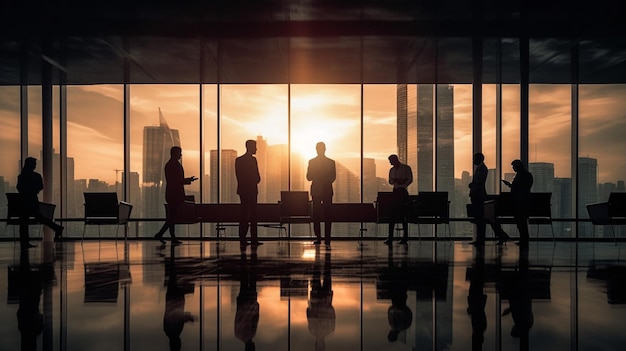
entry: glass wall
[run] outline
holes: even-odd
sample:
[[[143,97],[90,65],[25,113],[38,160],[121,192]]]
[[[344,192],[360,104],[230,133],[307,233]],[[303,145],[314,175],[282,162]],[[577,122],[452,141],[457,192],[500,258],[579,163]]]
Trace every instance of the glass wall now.
[[[578,208],[580,218],[589,218],[584,205],[593,202],[607,202],[611,192],[626,192],[624,183],[626,176],[626,164],[623,132],[626,128],[626,102],[623,98],[626,92],[626,85],[620,84],[607,85],[600,84],[596,85],[580,85],[579,93],[578,184],[579,203]],[[584,224],[579,235],[611,238],[614,234],[619,237],[626,235],[625,229],[621,226],[600,226],[596,228]]]
[[[67,198],[66,205],[68,218],[82,218],[84,213],[83,206],[84,201],[83,192],[116,192],[119,199],[123,199],[122,180],[124,169],[124,114],[123,85],[95,85],[93,86],[67,86]],[[71,236],[82,234],[82,222],[68,223],[67,233]],[[85,236],[97,236],[99,231],[94,228],[85,228]],[[101,228],[106,235],[116,235],[111,230],[117,229],[113,226],[105,226]],[[129,199],[133,202],[134,196]]]
[[[571,89],[569,85],[558,85],[537,84],[529,86],[529,171],[533,174],[534,180],[531,192],[552,192],[552,204],[571,203],[571,193],[563,192],[571,180],[571,135],[572,131],[571,122]],[[571,223],[562,222],[553,224],[556,237],[572,237]],[[566,208],[557,205],[552,207],[552,216],[556,218],[570,218]],[[504,179],[511,181],[515,175],[509,163],[503,161]],[[532,227],[530,229],[532,238],[534,231],[539,230],[539,236],[551,236],[551,228],[544,225],[536,229]],[[503,188],[504,192],[511,189]],[[511,170],[506,172],[507,167]]]
[[[334,203],[374,203],[378,191],[390,191],[387,180],[389,155],[396,153],[413,168],[415,182],[409,190],[412,195],[420,191],[448,191],[451,204],[451,218],[466,218],[467,186],[472,174],[472,85],[389,84],[347,85],[201,85],[186,85],[129,85],[129,178],[124,180],[124,87],[120,85],[67,86],[64,96],[57,85],[53,90],[53,145],[54,165],[60,165],[60,98],[67,96],[67,194],[64,217],[81,219],[84,191],[116,191],[121,200],[126,181],[130,190],[126,197],[134,205],[133,218],[139,219],[137,235],[144,237],[154,234],[164,219],[164,181],[163,168],[172,145],[183,146],[183,165],[187,176],[197,175],[201,180],[186,187],[187,194],[193,195],[197,202],[220,203],[238,203],[233,160],[245,152],[245,140],[257,140],[257,157],[262,179],[259,189],[259,203],[277,203],[281,190],[309,190],[310,184],[305,178],[308,159],[315,157],[315,143],[325,141],[327,149],[326,155],[337,162]],[[552,192],[552,218],[588,218],[584,204],[607,200],[610,192],[623,191],[626,166],[621,157],[620,138],[625,127],[622,119],[624,85],[580,85],[579,93],[578,157],[572,160],[572,86],[563,84],[532,84],[529,93],[529,167],[535,178],[533,192]],[[520,156],[520,85],[501,85],[502,123],[502,142],[500,151],[496,142],[496,85],[484,85],[483,90],[483,147],[489,169],[494,170],[498,156],[502,159],[502,178],[511,180],[514,175],[509,163]],[[20,92],[19,87],[2,87],[0,91],[4,108],[0,109],[4,132],[0,138],[3,148],[2,185],[5,191],[13,191],[19,170]],[[28,87],[28,154],[41,160],[41,86]],[[553,222],[556,236],[610,237],[609,229],[580,223],[578,235],[570,222]],[[335,236],[357,236],[360,224],[337,224],[332,231]],[[453,224],[453,236],[470,236],[474,227],[465,221]],[[572,206],[572,164],[577,164],[578,204]],[[509,191],[496,182],[495,171],[488,181],[488,192]],[[548,226],[532,227],[532,235],[551,236]],[[82,222],[70,224],[69,236],[81,236]],[[185,226],[182,235],[199,236],[199,226]],[[58,169],[54,171],[54,194],[59,193]],[[105,236],[114,235],[115,226],[101,228]],[[307,228],[303,226],[292,234],[308,236]],[[425,235],[432,225],[422,225],[420,235]],[[275,236],[277,232],[268,228],[262,235]],[[97,234],[88,228],[87,237]]]
[[[20,87],[14,86],[4,86],[0,88],[0,128],[3,132],[0,135],[0,150],[2,150],[2,157],[0,157],[0,218],[6,218],[7,204],[7,200],[3,193],[16,191],[15,187],[20,168]],[[0,230],[3,233],[8,233],[5,223],[1,223]]]

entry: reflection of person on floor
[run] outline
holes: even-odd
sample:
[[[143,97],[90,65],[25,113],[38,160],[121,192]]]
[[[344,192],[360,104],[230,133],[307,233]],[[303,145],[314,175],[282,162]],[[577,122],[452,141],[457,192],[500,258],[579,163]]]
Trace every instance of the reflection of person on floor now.
[[[510,294],[509,301],[510,307],[503,312],[503,315],[511,314],[514,324],[511,330],[511,336],[520,338],[520,350],[529,350],[529,332],[533,325],[534,321],[534,317],[532,309],[532,298],[529,283],[529,278],[528,246],[520,246],[519,261],[519,269],[510,288]]]
[[[166,275],[168,278],[166,296],[166,306],[163,321],[164,332],[168,336],[170,349],[172,351],[181,349],[181,340],[180,336],[186,322],[194,322],[196,318],[189,313],[184,311],[185,307],[185,294],[189,292],[178,280],[178,275],[175,260],[175,247],[172,245],[170,258],[169,262],[166,262]]]
[[[159,239],[164,244],[163,235],[169,229],[172,244],[180,242],[175,235],[175,226],[176,220],[182,216],[183,207],[185,202],[185,194],[184,185],[188,185],[199,178],[193,177],[185,177],[183,167],[180,161],[182,157],[182,149],[178,146],[173,146],[170,150],[170,159],[166,164],[164,170],[166,181],[166,185],[165,196],[167,204],[167,208],[166,221],[160,230],[155,234],[155,238]]]
[[[315,351],[325,350],[325,337],[335,331],[335,320],[336,322],[335,310],[332,304],[333,295],[331,275],[331,259],[330,252],[325,252],[325,258],[323,274],[323,281],[321,280],[320,273],[322,263],[320,259],[320,255],[319,248],[316,248],[316,256],[313,276],[311,282],[311,289],[309,299],[309,305],[307,309],[307,314],[308,328],[310,333],[315,336]]]
[[[28,251],[22,251],[20,258],[20,266],[18,272],[18,281],[19,307],[17,312],[18,326],[21,336],[21,350],[26,351],[37,350],[36,338],[43,332],[43,315],[39,310],[40,298],[42,291],[42,280],[39,271],[32,271],[30,265]]]
[[[487,320],[485,310],[487,295],[483,292],[484,284],[484,246],[476,246],[473,270],[472,274],[470,278],[470,283],[468,297],[468,304],[467,313],[471,316],[472,332],[472,350],[481,350],[484,339],[484,333],[487,327]]]
[[[259,318],[260,308],[257,298],[255,264],[256,266],[256,254],[253,246],[253,250],[250,262],[246,260],[245,255],[242,255],[240,278],[240,289],[237,298],[237,302],[234,331],[235,336],[245,344],[245,351],[251,351],[255,350],[255,344],[253,340],[257,330]]]
[[[62,235],[63,227],[55,223],[50,219],[45,217],[41,212],[39,205],[38,194],[44,188],[42,176],[35,171],[37,160],[32,157],[26,157],[24,164],[20,174],[19,173],[16,187],[19,193],[20,207],[20,230],[20,241],[22,249],[34,247],[29,241],[29,233],[28,220],[30,216],[34,217],[41,223],[55,231],[55,240],[60,239]]]
[[[407,292],[408,288],[407,281],[408,277],[404,261],[401,266],[397,267],[394,264],[392,251],[389,249],[388,260],[388,269],[386,273],[382,278],[390,283],[389,289],[391,294],[391,305],[388,309],[388,321],[390,328],[388,335],[388,341],[393,342],[397,341],[400,333],[405,331],[411,326],[413,314],[411,310],[407,305]]]

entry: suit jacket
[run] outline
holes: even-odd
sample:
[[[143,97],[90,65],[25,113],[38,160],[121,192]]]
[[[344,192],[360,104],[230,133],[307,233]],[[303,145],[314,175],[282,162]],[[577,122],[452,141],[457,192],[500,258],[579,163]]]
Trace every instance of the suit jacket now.
[[[311,181],[311,197],[332,197],[333,193],[332,183],[336,180],[336,170],[335,161],[324,156],[318,156],[309,161],[307,172],[307,180]]]
[[[483,163],[479,164],[475,170],[472,181],[469,185],[470,187],[470,192],[469,196],[476,199],[483,199],[487,197],[487,194],[485,185],[488,173],[488,170],[486,166],[483,161]]]
[[[178,160],[174,159],[170,159],[165,166],[166,190],[165,196],[167,204],[180,203],[184,202],[185,196],[184,185],[189,182],[185,180],[183,167]]]
[[[258,168],[258,163],[256,158],[250,154],[245,154],[235,159],[235,169],[237,181],[237,194],[244,195],[258,194],[258,184],[261,180]]]

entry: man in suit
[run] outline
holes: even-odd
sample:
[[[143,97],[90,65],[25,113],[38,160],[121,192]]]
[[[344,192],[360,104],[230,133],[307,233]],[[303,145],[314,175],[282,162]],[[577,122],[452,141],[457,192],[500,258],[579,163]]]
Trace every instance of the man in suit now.
[[[176,219],[182,215],[183,205],[185,201],[185,193],[184,186],[189,184],[198,179],[194,176],[185,178],[183,166],[180,161],[182,157],[182,149],[178,146],[173,146],[170,150],[170,159],[165,166],[166,190],[165,197],[167,204],[167,208],[166,221],[155,237],[164,243],[163,234],[169,229],[172,244],[177,244],[182,243],[175,237],[175,227]]]
[[[311,182],[311,194],[313,206],[313,222],[316,238],[315,245],[321,244],[321,223],[322,208],[325,222],[324,228],[325,230],[325,246],[330,247],[332,204],[333,189],[332,184],[336,178],[336,170],[335,161],[325,156],[326,147],[323,142],[319,142],[315,145],[318,156],[309,160],[306,178]]]
[[[254,156],[257,150],[257,145],[255,140],[246,140],[246,153],[236,158],[235,163],[235,167],[237,182],[237,194],[239,195],[241,204],[241,214],[239,226],[240,247],[245,247],[247,244],[246,237],[249,228],[253,247],[263,244],[258,241],[256,213],[258,190],[258,185],[260,182],[260,177],[257,160]]]

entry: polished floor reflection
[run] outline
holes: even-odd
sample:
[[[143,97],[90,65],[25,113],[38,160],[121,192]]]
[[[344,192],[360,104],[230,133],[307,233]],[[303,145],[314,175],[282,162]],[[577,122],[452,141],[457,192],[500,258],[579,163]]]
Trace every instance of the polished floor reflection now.
[[[37,248],[23,251],[13,242],[0,242],[0,329],[0,350],[415,350],[621,350],[626,342],[623,322],[626,317],[626,264],[621,257],[626,243],[533,242],[526,250],[513,244],[501,248],[490,243],[481,251],[463,242],[412,241],[406,246],[395,244],[390,248],[377,241],[335,241],[331,250],[304,242],[268,241],[257,249],[248,248],[242,253],[237,242],[187,242],[173,247],[153,241],[80,241],[47,244],[39,242]]]

